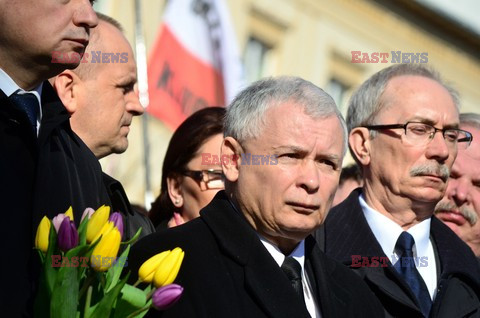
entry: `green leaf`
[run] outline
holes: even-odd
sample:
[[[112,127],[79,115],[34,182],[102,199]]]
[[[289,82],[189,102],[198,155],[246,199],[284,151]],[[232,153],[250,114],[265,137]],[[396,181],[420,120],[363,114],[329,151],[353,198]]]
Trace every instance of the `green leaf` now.
[[[65,266],[60,268],[56,279],[51,301],[50,313],[52,318],[66,318],[73,317],[77,309],[79,286],[79,282],[77,277],[78,273],[78,267],[74,266]]]
[[[123,288],[121,292],[121,298],[117,302],[114,313],[113,317],[117,318],[121,318],[125,317],[128,313],[132,313],[141,308],[145,307],[147,300],[146,295],[143,290],[137,288],[130,285],[126,284]]]
[[[131,244],[133,244],[139,237],[141,233],[142,229],[141,226],[137,231],[135,235],[130,240],[125,242],[121,242],[122,245]]]
[[[113,266],[108,269],[106,277],[106,284],[105,291],[108,292],[115,286],[120,278],[122,271],[125,266],[125,263],[127,259],[130,248],[130,244],[127,247],[122,253]]]
[[[39,279],[39,285],[37,295],[35,301],[35,310],[36,316],[41,317],[50,317],[50,302],[55,283],[58,268],[52,266],[52,255],[54,255],[54,252],[61,257],[57,247],[57,235],[53,224],[51,224],[49,235],[49,244],[46,255],[41,252],[39,253],[42,254],[41,260],[43,264],[41,273]]]
[[[129,273],[125,278],[120,281],[117,285],[107,293],[105,295],[101,300],[96,307],[94,312],[90,316],[90,318],[100,318],[109,317],[112,309],[116,300],[129,277]]]
[[[89,219],[87,217],[85,218],[84,218],[80,224],[78,229],[79,239],[79,245],[82,245],[86,244],[86,235],[88,223]]]

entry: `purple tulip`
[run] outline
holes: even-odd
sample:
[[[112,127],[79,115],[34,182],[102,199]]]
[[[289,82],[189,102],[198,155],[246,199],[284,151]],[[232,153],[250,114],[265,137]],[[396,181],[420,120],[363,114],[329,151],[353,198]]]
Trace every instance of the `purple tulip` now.
[[[169,308],[175,304],[180,298],[183,292],[183,287],[179,285],[175,284],[169,284],[158,289],[153,293],[152,297],[152,301],[153,307],[159,310],[165,310]]]
[[[77,246],[79,239],[77,230],[73,221],[70,221],[70,217],[65,217],[62,222],[58,231],[58,243],[60,250],[65,252]]]
[[[123,229],[124,231],[123,220],[122,216],[119,212],[115,212],[110,216],[109,221],[113,222],[115,227],[118,229],[121,235],[122,238],[123,236]]]

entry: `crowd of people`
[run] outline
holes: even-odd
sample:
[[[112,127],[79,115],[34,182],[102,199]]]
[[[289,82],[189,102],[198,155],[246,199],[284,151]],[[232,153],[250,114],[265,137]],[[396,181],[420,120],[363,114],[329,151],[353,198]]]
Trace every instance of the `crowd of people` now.
[[[85,207],[97,208],[105,203],[123,215],[126,241],[141,227],[143,237],[133,245],[128,262],[132,282],[145,258],[178,246],[186,252],[177,280],[185,289],[178,303],[164,312],[149,312],[148,316],[183,317],[480,317],[480,114],[460,112],[459,94],[431,68],[421,64],[400,64],[384,68],[367,79],[352,96],[345,121],[330,95],[314,84],[298,77],[286,76],[259,80],[241,91],[227,107],[209,107],[192,114],[177,128],[170,141],[163,164],[160,194],[147,214],[132,206],[120,182],[102,172],[98,159],[127,150],[129,128],[133,117],[143,114],[136,90],[136,65],[132,50],[118,21],[93,11],[91,0],[0,1],[0,193],[3,211],[1,248],[3,252],[1,310],[4,317],[31,317],[38,284],[38,266],[33,245],[35,228],[44,214],[51,217],[72,207],[77,224]],[[93,51],[126,52],[126,63],[80,63],[82,59],[60,58],[84,53],[88,45]],[[344,157],[349,149],[356,163],[342,170]]]

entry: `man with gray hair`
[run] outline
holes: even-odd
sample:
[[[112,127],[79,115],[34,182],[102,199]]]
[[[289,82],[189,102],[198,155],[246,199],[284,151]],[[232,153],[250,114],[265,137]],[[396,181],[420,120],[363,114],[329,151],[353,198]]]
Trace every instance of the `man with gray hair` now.
[[[462,113],[460,116],[460,127],[471,132],[473,136],[473,140],[471,144],[467,149],[459,150],[458,154],[451,171],[450,178],[444,198],[438,203],[435,209],[436,216],[441,220],[461,238],[472,250],[477,258],[480,258],[480,223],[478,220],[480,213],[480,114],[474,113]]]
[[[224,140],[221,149],[222,168],[225,176],[225,191],[220,191],[200,213],[200,217],[181,226],[151,235],[134,245],[128,261],[135,274],[142,261],[164,250],[180,246],[185,252],[185,258],[176,282],[184,287],[184,294],[178,303],[164,313],[163,317],[373,317],[383,315],[380,305],[363,282],[346,268],[326,257],[318,248],[311,234],[323,221],[334,197],[346,148],[346,129],[345,124],[331,97],[310,82],[293,77],[259,80],[238,95],[227,110]]]
[[[324,242],[326,254],[343,263],[361,276],[382,303],[387,315],[397,317],[462,317],[479,314],[480,270],[470,249],[447,227],[433,215],[434,209],[445,193],[449,173],[458,151],[468,147],[472,139],[471,133],[459,128],[458,98],[454,90],[442,81],[438,74],[422,65],[403,64],[389,67],[373,75],[352,96],[347,114],[350,150],[363,172],[364,187],[353,191],[347,199],[331,210],[322,229],[317,233],[317,239]]]

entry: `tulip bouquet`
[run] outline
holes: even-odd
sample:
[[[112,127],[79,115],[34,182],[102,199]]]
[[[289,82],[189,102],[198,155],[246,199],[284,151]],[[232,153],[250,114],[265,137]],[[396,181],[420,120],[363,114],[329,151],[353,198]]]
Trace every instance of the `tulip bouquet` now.
[[[122,271],[126,264],[130,246],[139,236],[141,228],[130,241],[122,242],[123,228],[123,220],[121,214],[117,212],[110,214],[110,207],[103,206],[95,211],[88,207],[84,212],[78,230],[73,220],[73,212],[71,208],[51,220],[45,217],[40,221],[35,239],[35,247],[39,252],[42,268],[34,311],[36,317],[83,317],[87,318],[106,317],[143,317],[149,308],[153,307],[159,310],[166,309],[178,301],[183,291],[182,287],[173,283],[177,275],[184,257],[184,252],[178,248],[155,255],[144,263],[139,270],[139,280],[134,286],[127,284],[129,273],[122,278]],[[136,287],[141,281],[149,284],[144,290]],[[118,250],[123,250],[118,258]]]

